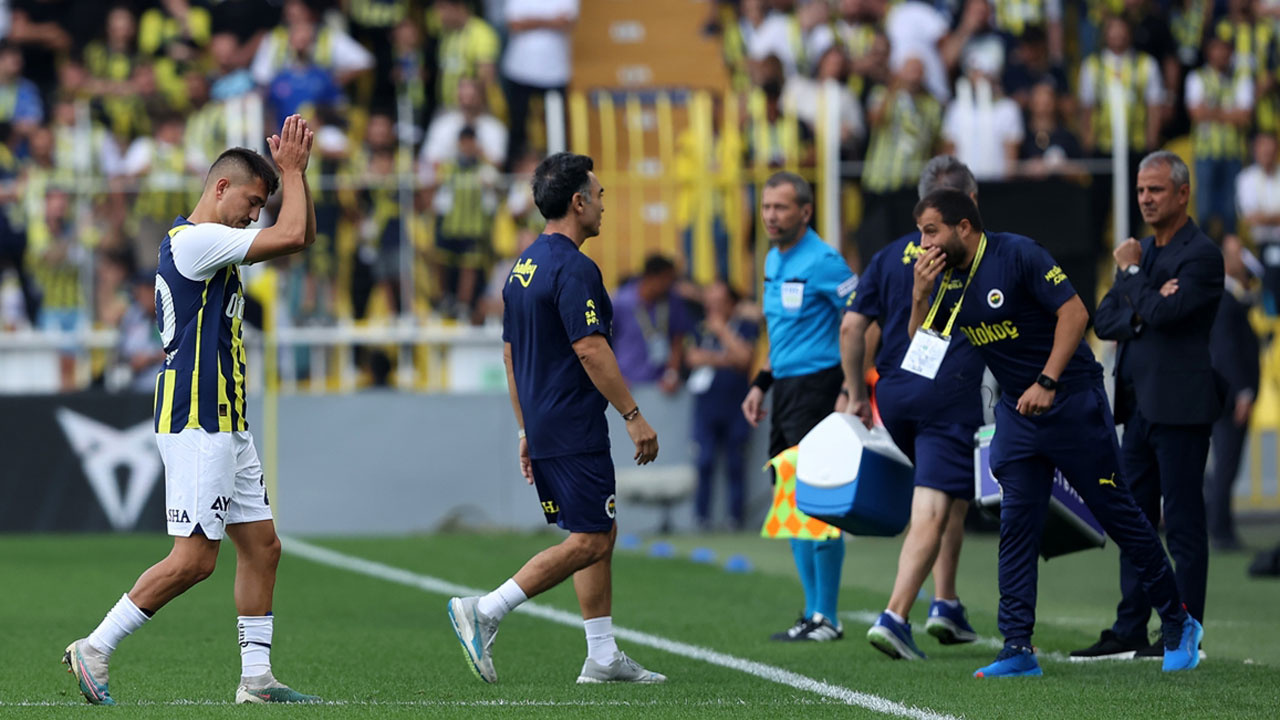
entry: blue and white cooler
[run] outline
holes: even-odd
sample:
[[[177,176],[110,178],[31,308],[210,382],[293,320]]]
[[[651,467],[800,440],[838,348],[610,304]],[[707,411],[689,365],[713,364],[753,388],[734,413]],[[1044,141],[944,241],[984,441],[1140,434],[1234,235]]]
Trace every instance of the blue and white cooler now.
[[[858,418],[844,413],[832,413],[809,432],[799,443],[795,505],[803,512],[855,535],[876,536],[894,536],[901,532],[909,522],[913,483],[913,467],[910,461],[897,447],[883,428],[867,429]]]
[[[1106,538],[1102,527],[1077,493],[1059,471],[1055,470],[1049,508],[1046,518],[1041,545],[1041,556],[1047,559],[1077,551],[1104,547]],[[976,504],[986,512],[999,516],[1001,493],[1000,487],[990,468],[989,447],[995,432],[995,425],[984,425],[975,434],[974,466],[975,470]]]

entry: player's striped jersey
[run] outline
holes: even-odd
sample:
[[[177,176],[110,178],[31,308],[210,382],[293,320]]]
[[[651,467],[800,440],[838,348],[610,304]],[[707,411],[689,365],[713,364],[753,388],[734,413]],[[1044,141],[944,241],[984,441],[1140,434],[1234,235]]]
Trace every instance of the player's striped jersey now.
[[[154,406],[156,433],[177,433],[190,427],[212,432],[248,431],[245,415],[245,352],[242,334],[244,297],[238,268],[258,231],[238,229],[214,223],[193,224],[179,216],[160,245],[156,281],[156,319],[167,357],[163,370],[157,375]]]

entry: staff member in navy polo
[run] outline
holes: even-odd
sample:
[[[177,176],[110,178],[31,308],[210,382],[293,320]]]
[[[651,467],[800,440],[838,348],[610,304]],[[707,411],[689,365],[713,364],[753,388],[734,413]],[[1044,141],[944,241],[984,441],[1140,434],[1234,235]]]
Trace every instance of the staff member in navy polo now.
[[[770,456],[774,456],[799,443],[800,439],[833,410],[843,383],[838,336],[842,311],[858,280],[838,252],[829,246],[808,226],[813,213],[813,190],[801,176],[781,171],[770,177],[763,188],[761,206],[762,220],[771,244],[764,268],[764,312],[770,348],[768,358],[741,406],[744,416],[754,428],[767,415],[762,402],[771,385],[775,385],[770,430]],[[773,635],[773,639],[784,641],[825,641],[843,638],[843,630],[836,616],[845,541],[840,537],[822,541],[792,538],[791,544],[805,596],[805,611],[791,628]]]
[[[1156,233],[1140,242],[1131,237],[1114,250],[1118,277],[1099,305],[1095,327],[1098,338],[1119,341],[1116,368],[1115,417],[1125,428],[1121,455],[1123,475],[1140,508],[1153,524],[1159,523],[1162,498],[1167,538],[1178,587],[1190,614],[1203,624],[1208,573],[1208,539],[1203,481],[1213,423],[1221,413],[1225,401],[1210,355],[1210,335],[1224,288],[1223,254],[1186,214],[1191,184],[1187,165],[1175,154],[1163,151],[1147,155],[1139,165],[1137,196],[1142,215]],[[1146,630],[1152,608],[1133,566],[1122,556],[1120,566],[1121,600],[1114,625],[1093,646],[1072,652],[1072,656],[1105,657],[1160,656],[1160,647],[1148,644]]]
[[[534,201],[547,224],[543,233],[521,255],[509,273],[503,293],[503,341],[509,394],[518,427],[520,473],[535,487],[546,519],[570,533],[563,541],[537,554],[501,585],[486,595],[450,598],[449,617],[474,673],[487,683],[498,681],[491,650],[501,620],[523,602],[571,578],[583,617],[588,653],[577,683],[625,682],[647,684],[665,682],[665,675],[645,669],[618,649],[612,625],[612,554],[616,535],[615,478],[605,411],[611,405],[621,414],[635,449],[633,459],[642,466],[658,457],[657,435],[645,420],[626,386],[610,344],[613,310],[597,265],[580,250],[585,241],[600,234],[605,195],[589,157],[562,152],[550,155],[537,166],[532,182]]]
[[[924,629],[944,644],[972,642],[977,639],[954,587],[963,535],[965,514],[974,495],[973,439],[983,420],[981,390],[984,365],[976,350],[960,336],[951,345],[935,382],[900,368],[909,343],[908,331],[915,260],[923,251],[918,230],[889,245],[874,255],[850,298],[841,326],[841,350],[850,402],[846,411],[858,415],[871,428],[872,416],[863,373],[867,329],[876,321],[880,327],[880,340],[874,363],[879,377],[875,387],[876,405],[886,430],[915,466],[910,525],[904,540],[889,604],[866,634],[873,647],[896,659],[925,659],[925,654],[916,646],[908,616],[932,568],[935,593]],[[960,190],[976,201],[978,184],[968,167],[952,156],[937,156],[926,165],[919,184],[920,197],[942,187]]]
[[[1103,387],[1102,370],[1083,338],[1089,313],[1053,258],[1030,238],[1004,234],[985,235],[977,207],[963,192],[940,189],[921,200],[914,211],[925,251],[916,262],[909,329],[912,339],[903,367],[923,375],[937,374],[953,328],[976,347],[1002,389],[996,409],[996,430],[991,447],[991,468],[1002,489],[999,558],[1000,601],[997,622],[1006,644],[993,663],[976,671],[975,677],[1042,675],[1030,643],[1034,626],[1039,549],[1055,468],[1060,470],[1139,573],[1147,594],[1163,619],[1164,671],[1195,668],[1203,629],[1183,608],[1168,559],[1152,526],[1135,503],[1121,475],[1114,423]]]

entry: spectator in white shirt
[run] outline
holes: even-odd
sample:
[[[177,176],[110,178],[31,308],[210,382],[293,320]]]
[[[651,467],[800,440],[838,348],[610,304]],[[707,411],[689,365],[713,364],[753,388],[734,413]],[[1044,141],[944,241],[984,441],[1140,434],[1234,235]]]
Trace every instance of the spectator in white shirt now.
[[[1260,132],[1253,141],[1254,164],[1242,171],[1235,180],[1236,198],[1240,217],[1248,224],[1251,235],[1258,248],[1264,268],[1263,277],[1264,306],[1270,314],[1277,314],[1277,305],[1280,300],[1280,165],[1278,161],[1278,142],[1274,134]]]
[[[475,130],[479,146],[485,160],[496,167],[503,167],[507,156],[508,140],[507,129],[497,118],[487,112],[483,85],[477,79],[464,77],[459,82],[458,88],[459,108],[438,114],[432,121],[420,153],[420,172],[428,172],[440,162],[456,158],[459,132],[467,125]]]
[[[1024,136],[1024,120],[1016,102],[1002,95],[997,62],[989,53],[971,53],[966,60],[966,74],[957,80],[955,97],[945,112],[942,129],[945,154],[954,155],[971,169],[975,177],[981,181],[1003,180],[1015,172],[1019,148]]]
[[[507,0],[505,7],[508,39],[501,66],[502,74],[505,79],[510,122],[509,158],[520,158],[527,149],[527,125],[529,102],[534,95],[541,96],[550,91],[564,92],[571,77],[571,32],[579,13],[579,0]]]
[[[321,21],[303,0],[286,0],[283,12],[283,24],[264,36],[259,45],[251,66],[251,72],[254,82],[261,86],[269,84],[283,67],[293,60],[293,54],[289,47],[289,29],[296,25],[310,23],[317,27],[311,54],[311,61],[332,73],[339,86],[344,86],[360,74],[374,67],[374,56],[349,35]]]
[[[825,0],[804,0],[794,13],[776,11],[768,15],[762,24],[753,35],[748,46],[748,55],[754,61],[760,61],[772,54],[781,60],[786,76],[811,75],[823,53],[835,43],[835,35],[829,23],[829,10]]]
[[[831,46],[822,55],[817,64],[816,77],[792,76],[786,82],[783,90],[782,105],[785,114],[795,116],[816,136],[820,120],[819,115],[823,107],[821,99],[826,88],[837,104],[840,127],[840,143],[842,147],[852,147],[865,136],[863,113],[857,99],[850,90],[846,81],[848,73],[849,59],[839,46]]]

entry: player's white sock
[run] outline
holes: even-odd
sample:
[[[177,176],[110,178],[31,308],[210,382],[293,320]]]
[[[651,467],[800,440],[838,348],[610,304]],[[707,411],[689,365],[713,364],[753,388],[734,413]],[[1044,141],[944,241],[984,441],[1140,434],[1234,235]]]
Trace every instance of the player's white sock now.
[[[264,616],[238,616],[238,631],[242,662],[242,678],[256,677],[271,672],[270,653],[273,631],[273,614]]]
[[[906,619],[899,615],[895,612],[886,608],[885,612],[888,616],[896,622],[900,624],[906,624]]]
[[[584,620],[584,625],[588,650],[588,658],[602,665],[609,665],[618,651],[613,632],[611,615]]]
[[[150,617],[137,607],[126,593],[122,597],[109,612],[100,624],[88,637],[89,644],[108,657],[114,652],[120,640],[140,628]]]
[[[496,589],[480,598],[477,605],[477,610],[484,615],[495,620],[500,620],[508,613],[528,599],[525,593],[512,577]]]

